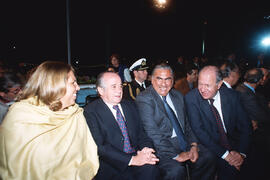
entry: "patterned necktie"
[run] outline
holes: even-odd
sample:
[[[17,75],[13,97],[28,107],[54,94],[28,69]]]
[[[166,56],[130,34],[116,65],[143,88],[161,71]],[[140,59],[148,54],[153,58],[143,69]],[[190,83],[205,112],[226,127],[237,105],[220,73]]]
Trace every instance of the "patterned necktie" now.
[[[228,141],[226,133],[223,126],[221,118],[216,108],[213,104],[214,103],[214,99],[209,99],[211,104],[211,109],[216,119],[217,124],[219,133],[220,133],[220,141],[221,145],[229,150],[231,149],[230,145]]]
[[[135,149],[131,147],[131,146],[128,134],[126,125],[124,119],[124,117],[123,117],[121,112],[118,106],[119,105],[114,105],[113,108],[114,109],[116,110],[116,119],[119,126],[119,128],[120,128],[124,138],[124,147],[123,151],[127,153],[131,153],[135,152]]]
[[[185,139],[185,136],[182,130],[182,128],[181,128],[177,118],[174,112],[168,104],[166,100],[166,96],[162,96],[164,104],[164,106],[171,122],[172,124],[180,144],[180,148],[184,151],[188,150],[187,149],[187,143]]]

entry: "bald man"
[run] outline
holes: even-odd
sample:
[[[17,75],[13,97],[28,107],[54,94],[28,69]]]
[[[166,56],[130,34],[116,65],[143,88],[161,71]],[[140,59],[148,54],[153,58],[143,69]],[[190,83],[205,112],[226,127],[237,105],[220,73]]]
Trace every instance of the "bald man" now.
[[[219,69],[214,66],[206,66],[199,72],[198,83],[198,88],[191,91],[185,96],[185,99],[188,115],[192,129],[198,139],[200,144],[207,148],[210,152],[216,156],[217,160],[217,172],[218,180],[231,180],[236,179],[247,155],[250,141],[251,126],[248,122],[247,117],[240,103],[240,99],[237,92],[225,87],[221,87],[222,83],[222,75]]]

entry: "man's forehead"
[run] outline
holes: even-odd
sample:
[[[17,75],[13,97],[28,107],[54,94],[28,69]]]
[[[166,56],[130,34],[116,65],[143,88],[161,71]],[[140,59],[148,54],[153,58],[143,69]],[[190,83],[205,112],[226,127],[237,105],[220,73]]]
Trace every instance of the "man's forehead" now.
[[[154,74],[154,76],[164,77],[164,76],[168,77],[172,77],[171,71],[168,69],[157,69]]]

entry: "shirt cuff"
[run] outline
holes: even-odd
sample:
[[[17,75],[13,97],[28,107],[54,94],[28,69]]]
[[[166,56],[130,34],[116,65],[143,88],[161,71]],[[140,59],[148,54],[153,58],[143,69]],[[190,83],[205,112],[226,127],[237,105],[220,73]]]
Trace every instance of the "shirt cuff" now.
[[[132,161],[133,157],[134,156],[132,156],[128,164],[128,166],[131,166]]]
[[[229,153],[228,149],[223,155],[223,156],[220,158],[225,159]]]
[[[178,155],[173,158],[174,160],[178,158],[179,155]]]
[[[246,154],[242,153],[239,153],[243,156],[244,156],[245,159],[247,157]]]

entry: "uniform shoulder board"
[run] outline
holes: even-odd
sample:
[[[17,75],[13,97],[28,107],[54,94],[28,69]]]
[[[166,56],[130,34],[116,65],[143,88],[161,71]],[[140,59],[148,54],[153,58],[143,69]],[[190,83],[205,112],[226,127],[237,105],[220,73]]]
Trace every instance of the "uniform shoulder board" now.
[[[128,82],[125,82],[121,85],[126,86],[131,83]]]

